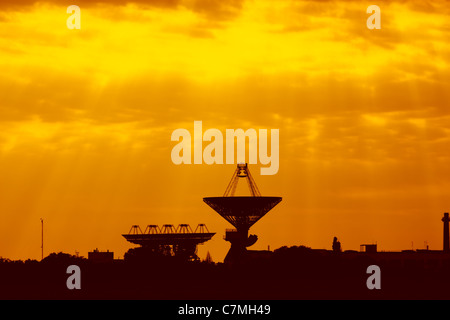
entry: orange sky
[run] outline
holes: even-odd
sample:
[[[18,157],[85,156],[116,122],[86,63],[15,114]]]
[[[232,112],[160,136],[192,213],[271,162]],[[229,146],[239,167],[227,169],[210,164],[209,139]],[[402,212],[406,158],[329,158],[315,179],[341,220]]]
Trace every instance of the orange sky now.
[[[229,225],[202,201],[202,197],[222,195],[236,166],[232,165],[174,165],[171,160],[171,132],[179,127],[193,131],[193,120],[202,120],[204,129],[280,128],[280,170],[275,176],[260,176],[258,166],[250,167],[262,195],[283,196],[283,201],[250,230],[260,237],[252,249],[278,248],[283,245],[299,245],[331,249],[332,238],[337,235],[344,249],[359,249],[359,244],[377,241],[380,250],[423,248],[426,240],[431,249],[442,249],[442,214],[450,209],[450,43],[450,7],[446,1],[276,1],[204,0],[110,1],[106,3],[82,0],[69,3],[58,1],[8,0],[0,4],[0,256],[13,259],[40,258],[40,217],[45,220],[45,254],[61,251],[85,256],[94,248],[114,251],[119,258],[132,246],[121,237],[134,223],[144,228],[148,224],[204,223],[218,235],[198,250],[202,258],[209,249],[214,261],[222,261],[230,245],[221,238]],[[381,7],[382,30],[367,30],[367,7],[374,3]],[[68,30],[66,7],[77,3],[81,9],[81,30]]]

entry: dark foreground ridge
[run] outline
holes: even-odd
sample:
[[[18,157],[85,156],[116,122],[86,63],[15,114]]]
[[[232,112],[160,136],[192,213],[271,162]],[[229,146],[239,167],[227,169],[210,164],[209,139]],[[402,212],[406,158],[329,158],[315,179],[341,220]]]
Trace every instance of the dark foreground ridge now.
[[[63,253],[53,253],[39,262],[35,260],[20,261],[0,260],[0,299],[7,299],[198,299],[268,299],[272,300],[283,299],[450,299],[450,255],[439,251],[387,252],[370,253],[354,252],[336,252],[324,250],[315,250],[301,246],[299,247],[283,247],[271,252],[253,252],[256,256],[238,265],[217,264],[209,262],[196,262],[182,261],[174,257],[152,255],[141,249],[132,249],[125,255],[125,259],[108,262],[97,262]],[[66,272],[69,265],[78,265],[81,271],[81,289],[68,290],[66,283],[69,276]],[[368,290],[366,283],[369,276],[366,269],[371,265],[378,265],[381,270],[381,289]]]

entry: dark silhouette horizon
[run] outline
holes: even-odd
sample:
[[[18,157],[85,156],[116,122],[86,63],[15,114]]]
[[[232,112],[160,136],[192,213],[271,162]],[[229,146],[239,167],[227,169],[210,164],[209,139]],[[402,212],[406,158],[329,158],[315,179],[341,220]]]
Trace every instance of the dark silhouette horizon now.
[[[303,246],[279,247],[273,251],[248,251],[249,258],[241,263],[231,265],[202,261],[187,261],[178,257],[146,252],[143,247],[130,249],[123,260],[112,260],[108,262],[100,262],[64,253],[52,253],[40,261],[35,260],[15,261],[2,258],[0,262],[0,299],[219,299],[450,299],[450,293],[447,289],[450,284],[450,255],[439,251],[380,252],[372,253],[351,251],[319,250]],[[369,290],[366,286],[367,275],[366,270],[369,265],[378,265],[381,270],[382,290]],[[69,290],[66,286],[67,275],[66,268],[70,265],[78,265],[81,270],[81,290]]]

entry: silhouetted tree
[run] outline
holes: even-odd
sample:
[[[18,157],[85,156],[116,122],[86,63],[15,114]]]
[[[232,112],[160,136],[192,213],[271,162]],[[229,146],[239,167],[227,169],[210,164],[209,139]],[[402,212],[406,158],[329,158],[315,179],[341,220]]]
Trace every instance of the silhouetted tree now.
[[[205,260],[205,262],[211,264],[209,263],[213,263],[213,261],[209,251],[208,250]]]

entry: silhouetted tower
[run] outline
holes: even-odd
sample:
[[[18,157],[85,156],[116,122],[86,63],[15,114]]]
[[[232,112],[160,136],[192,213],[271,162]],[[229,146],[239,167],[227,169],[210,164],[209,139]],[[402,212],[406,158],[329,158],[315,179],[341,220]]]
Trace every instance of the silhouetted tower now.
[[[444,224],[443,241],[443,251],[447,253],[450,252],[449,247],[449,223],[450,219],[449,217],[449,213],[444,213],[444,218],[443,216],[442,220]]]
[[[338,240],[337,237],[334,237],[332,247],[333,252],[337,252],[337,253],[341,252],[341,244]]]
[[[258,239],[256,235],[248,235],[249,228],[254,224],[282,200],[282,197],[266,197],[261,195],[249,171],[247,164],[238,164],[236,169],[223,197],[207,197],[203,198],[204,202],[235,227],[237,229],[232,229],[226,230],[225,240],[231,242],[231,247],[225,259],[225,263],[241,261],[245,258],[247,252],[246,248],[254,244]],[[251,196],[234,196],[239,179],[246,179]]]

